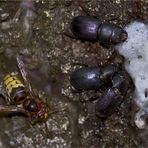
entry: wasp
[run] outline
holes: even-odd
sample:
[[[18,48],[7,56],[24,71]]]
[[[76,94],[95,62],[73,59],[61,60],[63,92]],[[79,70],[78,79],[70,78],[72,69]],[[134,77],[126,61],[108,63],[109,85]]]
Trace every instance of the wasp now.
[[[39,96],[34,92],[30,82],[29,83],[28,75],[25,69],[25,66],[20,56],[17,56],[17,64],[20,72],[23,79],[23,81],[22,81],[14,74],[8,74],[4,77],[3,82],[4,87],[6,94],[6,95],[5,99],[8,105],[4,106],[0,106],[0,114],[4,113],[8,114],[15,113],[22,113],[30,117],[31,121],[33,124],[37,122],[47,121],[49,115],[50,110],[52,112],[50,109],[49,111],[49,106],[39,98]]]

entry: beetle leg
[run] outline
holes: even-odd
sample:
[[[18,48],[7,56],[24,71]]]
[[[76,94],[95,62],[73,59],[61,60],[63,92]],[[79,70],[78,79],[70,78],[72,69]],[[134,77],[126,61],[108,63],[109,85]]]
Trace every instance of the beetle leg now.
[[[91,16],[90,12],[79,2],[78,3],[79,7],[81,8],[84,13],[86,13],[87,16]]]
[[[73,91],[72,89],[72,93],[82,93],[84,91],[82,90],[78,90],[74,89]]]
[[[115,20],[119,20],[119,16],[115,16],[117,17],[112,17],[105,20],[107,22],[114,21]]]
[[[68,26],[68,28],[62,33],[60,33],[71,38],[76,39],[78,38],[71,32],[70,26]]]
[[[81,4],[83,3],[78,1],[78,5],[87,16],[91,16],[96,18],[99,19],[99,18],[95,12],[93,13],[95,14],[91,14],[91,12],[83,5]]]
[[[77,37],[73,35],[73,34],[70,29],[70,26],[67,27],[69,28],[66,28],[64,32],[58,32],[54,34],[58,35],[62,35],[63,36],[64,35],[68,37],[73,39],[77,39]]]
[[[71,33],[67,32],[63,32],[62,34],[71,38],[75,39],[76,37]]]

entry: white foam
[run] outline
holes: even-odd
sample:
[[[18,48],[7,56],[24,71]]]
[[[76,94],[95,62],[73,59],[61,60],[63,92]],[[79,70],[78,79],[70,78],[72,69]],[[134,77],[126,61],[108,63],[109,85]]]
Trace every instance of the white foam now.
[[[125,57],[125,67],[133,79],[136,87],[135,93],[135,97],[134,98],[137,104],[140,108],[141,110],[136,114],[135,118],[135,122],[138,127],[141,128],[146,127],[144,126],[144,122],[141,118],[141,117],[144,113],[147,114],[148,114],[148,97],[146,96],[145,95],[145,90],[148,89],[148,24],[144,24],[143,22],[138,21],[134,21],[127,25],[125,28],[128,34],[128,38],[127,41],[115,47],[119,52],[119,53]],[[141,112],[145,112],[143,113],[141,115]],[[141,123],[142,121],[142,125]]]

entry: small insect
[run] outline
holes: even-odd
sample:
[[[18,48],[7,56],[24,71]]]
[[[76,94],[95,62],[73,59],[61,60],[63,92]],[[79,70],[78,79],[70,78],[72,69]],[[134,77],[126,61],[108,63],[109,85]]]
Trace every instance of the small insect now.
[[[99,90],[102,86],[106,85],[113,75],[117,70],[117,67],[113,65],[109,65],[105,67],[83,67],[79,69],[78,69],[71,73],[70,78],[70,82],[73,87],[77,90]]]
[[[95,42],[99,41],[100,44],[105,45],[114,45],[123,42],[127,39],[128,35],[126,31],[122,28],[121,27],[114,24],[108,22],[104,22],[95,17],[89,16],[78,16],[74,17],[70,25],[69,32],[65,33],[68,36],[85,41],[88,41]]]
[[[70,75],[70,79],[71,85],[77,90],[81,90],[79,91],[86,90],[84,91],[94,90],[98,90],[102,89],[103,91],[101,97],[96,97],[92,99],[95,100],[95,107],[96,115],[98,115],[100,117],[107,117],[112,114],[123,101],[125,96],[130,88],[130,84],[131,86],[133,84],[131,79],[129,75],[124,71],[113,65],[109,65],[105,67],[84,67],[76,70]]]
[[[5,76],[3,81],[5,90],[7,95],[5,98],[8,105],[9,106],[0,106],[0,113],[22,113],[30,117],[33,124],[37,122],[43,122],[47,120],[49,115],[49,108],[46,103],[41,100],[38,95],[36,95],[32,88],[32,87],[28,79],[27,73],[25,69],[25,66],[23,62],[20,57],[21,56],[17,56],[17,61],[18,67],[21,73],[23,80],[23,82],[17,77],[13,74],[9,74]]]
[[[128,76],[126,72],[124,71],[123,71],[116,72],[111,81],[111,85],[102,93],[101,97],[97,98],[96,97],[95,107],[96,115],[98,115],[100,117],[107,117],[115,112],[115,111],[124,100],[125,96],[126,95],[128,90],[129,90],[131,81]]]

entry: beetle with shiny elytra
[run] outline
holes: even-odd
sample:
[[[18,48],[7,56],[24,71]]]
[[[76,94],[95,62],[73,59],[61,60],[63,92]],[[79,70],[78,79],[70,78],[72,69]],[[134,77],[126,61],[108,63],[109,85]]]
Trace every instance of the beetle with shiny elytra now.
[[[126,31],[122,28],[121,27],[116,25],[112,23],[102,21],[99,19],[95,17],[91,16],[77,16],[73,18],[70,24],[70,26],[67,32],[65,32],[65,36],[66,35],[73,38],[82,40],[83,41],[88,41],[95,42],[99,41],[100,44],[105,45],[114,45],[123,42],[127,39],[128,35]]]
[[[130,89],[131,85],[133,84],[131,79],[127,72],[124,70],[120,69],[114,65],[108,65],[104,67],[84,67],[77,69],[70,74],[70,82],[73,87],[77,90],[79,91],[100,90],[100,89],[104,90],[101,96],[93,98],[94,101],[95,99],[95,107],[96,115],[98,115],[100,117],[107,117],[112,114],[123,101],[127,93]]]

